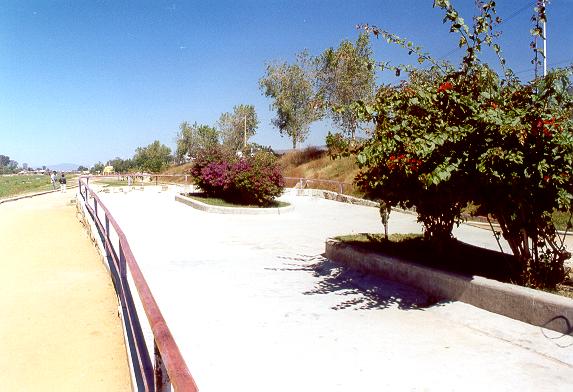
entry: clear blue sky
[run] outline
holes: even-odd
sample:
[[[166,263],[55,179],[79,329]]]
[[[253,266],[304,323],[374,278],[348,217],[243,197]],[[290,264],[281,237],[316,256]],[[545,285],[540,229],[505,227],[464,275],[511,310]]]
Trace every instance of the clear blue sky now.
[[[297,52],[306,49],[315,55],[345,39],[357,39],[357,23],[374,24],[408,38],[423,46],[438,58],[447,55],[453,62],[462,53],[456,49],[456,38],[441,21],[441,12],[432,8],[432,0],[389,0],[367,1],[338,0],[160,1],[85,0],[51,1],[3,0],[0,6],[0,153],[32,166],[72,163],[87,165],[117,157],[130,158],[138,146],[145,146],[157,139],[173,148],[179,124],[185,121],[214,125],[222,112],[231,111],[234,104],[254,104],[261,123],[253,141],[279,149],[291,147],[290,140],[281,137],[271,124],[270,100],[264,97],[258,87],[258,80],[264,75],[265,63],[274,60],[292,60]],[[498,14],[507,20],[501,42],[510,66],[526,80],[532,77],[529,23],[534,1],[498,0]],[[548,64],[563,66],[573,62],[573,0],[552,0],[548,8]],[[379,40],[373,40],[375,59],[400,63],[413,61],[404,52]],[[329,128],[328,123],[314,124],[306,145],[321,145]],[[452,0],[469,21],[473,12],[473,0]],[[379,82],[392,82],[391,75],[379,75]]]

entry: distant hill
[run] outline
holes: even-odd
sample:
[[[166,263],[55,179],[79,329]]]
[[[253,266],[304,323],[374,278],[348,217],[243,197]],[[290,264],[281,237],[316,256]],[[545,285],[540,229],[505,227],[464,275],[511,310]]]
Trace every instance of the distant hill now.
[[[47,165],[45,166],[51,170],[58,171],[74,171],[80,166],[79,164],[69,163],[59,163],[61,164]]]

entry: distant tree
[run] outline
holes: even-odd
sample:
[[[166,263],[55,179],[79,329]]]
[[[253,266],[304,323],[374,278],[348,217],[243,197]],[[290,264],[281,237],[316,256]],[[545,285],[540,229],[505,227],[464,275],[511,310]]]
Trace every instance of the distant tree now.
[[[248,140],[248,139],[254,135],[259,124],[254,105],[246,105],[242,104],[234,106],[233,113],[226,112],[221,115],[217,124],[222,141],[223,147],[231,151],[239,151],[245,148]]]
[[[353,108],[357,101],[369,102],[374,96],[375,79],[374,62],[368,33],[364,32],[360,34],[355,44],[348,40],[344,40],[337,49],[330,48],[324,51],[315,61],[317,68],[316,78],[318,93],[323,100],[327,109],[327,113],[335,125],[354,140],[356,131],[360,124],[357,113]]]
[[[216,129],[207,125],[193,123],[191,126],[187,121],[180,123],[180,130],[177,136],[177,145],[175,158],[178,163],[182,163],[188,159],[195,158],[199,150],[211,147],[218,144],[218,134]]]
[[[89,169],[84,166],[80,165],[77,169],[78,172],[80,172],[89,171],[87,170]]]
[[[5,155],[0,155],[0,167],[6,167],[8,166],[10,161],[10,157]]]
[[[102,173],[104,168],[104,164],[100,162],[98,162],[94,164],[90,170],[90,173],[93,174],[100,174]]]
[[[109,166],[113,166],[116,173],[126,173],[133,169],[134,168],[134,164],[132,160],[130,159],[124,159],[117,157],[116,158],[108,161],[107,164]]]
[[[9,156],[4,155],[0,155],[0,174],[10,174],[16,172],[18,167],[18,162],[11,160]]]
[[[317,103],[316,95],[313,86],[313,74],[309,57],[306,52],[302,52],[297,57],[296,63],[268,64],[266,70],[266,75],[258,81],[265,96],[273,98],[272,106],[276,111],[276,117],[271,121],[279,130],[281,135],[287,135],[292,140],[293,148],[297,148],[297,144],[307,139],[310,124],[320,118],[322,114],[320,107]]]
[[[173,161],[173,157],[171,155],[171,149],[156,140],[156,141],[145,147],[137,147],[133,160],[136,166],[142,170],[154,173],[158,173],[169,165]]]
[[[9,172],[13,173],[17,171],[18,166],[18,162],[14,160],[10,160],[8,164],[8,168]]]

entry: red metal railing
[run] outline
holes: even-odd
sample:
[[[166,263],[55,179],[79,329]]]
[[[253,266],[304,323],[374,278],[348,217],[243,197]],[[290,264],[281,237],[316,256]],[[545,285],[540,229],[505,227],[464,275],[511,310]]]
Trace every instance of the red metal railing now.
[[[129,244],[123,232],[116,221],[97,195],[88,185],[89,177],[79,177],[79,191],[85,207],[97,228],[104,249],[116,292],[120,301],[127,340],[127,344],[131,359],[136,390],[153,391],[168,391],[170,383],[176,391],[198,391],[196,384],[186,364],[130,248]],[[147,347],[131,289],[128,277],[129,273],[136,288],[139,299],[146,315],[154,340],[153,358]],[[117,251],[113,244],[110,228],[114,231],[117,238]],[[99,215],[103,213],[103,223]]]

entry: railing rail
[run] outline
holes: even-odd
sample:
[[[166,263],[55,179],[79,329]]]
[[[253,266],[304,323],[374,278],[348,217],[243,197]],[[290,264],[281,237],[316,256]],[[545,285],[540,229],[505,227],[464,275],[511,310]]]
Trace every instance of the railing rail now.
[[[96,227],[105,251],[106,257],[116,292],[120,301],[128,349],[130,353],[134,382],[137,390],[152,391],[168,391],[171,383],[176,391],[198,391],[196,384],[166,323],[134,256],[124,233],[112,215],[94,191],[88,186],[89,176],[81,176],[78,181],[79,186],[78,190],[84,205]],[[153,336],[154,346],[153,353],[149,352],[145,339],[128,278],[128,271],[137,290],[138,297],[146,315]],[[117,248],[113,243],[110,228],[114,231],[117,238]],[[99,216],[103,214],[103,221]]]

